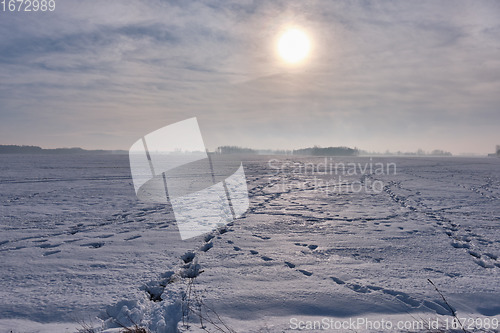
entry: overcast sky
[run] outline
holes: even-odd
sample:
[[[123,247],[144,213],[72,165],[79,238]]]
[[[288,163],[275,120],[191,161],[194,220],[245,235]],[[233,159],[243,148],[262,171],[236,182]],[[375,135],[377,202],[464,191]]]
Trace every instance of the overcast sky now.
[[[140,137],[163,126],[194,116],[198,118],[206,145],[211,149],[221,145],[237,145],[255,148],[298,148],[310,146],[350,146],[372,151],[407,151],[441,149],[457,153],[473,152],[487,154],[500,144],[500,1],[239,1],[231,4],[224,1],[56,0],[56,11],[43,13],[0,13],[0,144],[31,144],[46,147],[70,147],[127,149]],[[300,28],[310,37],[312,47],[309,56],[300,64],[288,65],[277,55],[276,46],[280,34],[291,26]]]

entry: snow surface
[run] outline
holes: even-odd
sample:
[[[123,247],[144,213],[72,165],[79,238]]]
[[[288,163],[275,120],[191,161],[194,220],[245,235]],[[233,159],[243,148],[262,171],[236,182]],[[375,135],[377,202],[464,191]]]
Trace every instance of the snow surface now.
[[[209,331],[262,332],[293,331],[291,322],[330,319],[369,318],[377,320],[451,319],[451,311],[428,279],[434,283],[460,317],[487,319],[500,318],[500,158],[335,158],[327,163],[357,163],[362,169],[367,165],[395,163],[397,172],[343,172],[340,176],[300,167],[322,164],[325,158],[242,156],[250,197],[250,209],[246,214],[223,229],[185,241],[181,240],[169,205],[140,203],[135,196],[126,155],[0,155],[0,332],[73,332],[84,323],[112,332],[135,323],[149,327],[153,332],[202,331],[196,308],[205,316],[204,324]],[[366,190],[356,191],[352,184],[382,184],[378,191]],[[336,188],[326,185],[332,178],[338,183]],[[376,330],[359,328],[358,332]]]

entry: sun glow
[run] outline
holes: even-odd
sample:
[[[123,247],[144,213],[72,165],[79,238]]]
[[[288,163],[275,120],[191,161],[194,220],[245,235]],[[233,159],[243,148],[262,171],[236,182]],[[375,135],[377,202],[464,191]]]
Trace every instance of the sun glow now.
[[[302,31],[298,29],[290,29],[285,32],[280,38],[278,44],[278,51],[280,55],[286,62],[291,63],[297,63],[305,58],[308,54],[310,50],[310,44],[308,36]]]

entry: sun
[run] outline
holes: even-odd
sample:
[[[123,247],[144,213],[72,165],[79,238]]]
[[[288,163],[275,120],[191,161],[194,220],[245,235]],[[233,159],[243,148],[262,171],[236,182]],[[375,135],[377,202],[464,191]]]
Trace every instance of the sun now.
[[[293,28],[295,29],[290,29],[284,32],[280,38],[278,44],[278,51],[280,55],[286,62],[291,63],[297,63],[304,59],[308,54],[310,50],[310,42],[308,37],[303,31]]]

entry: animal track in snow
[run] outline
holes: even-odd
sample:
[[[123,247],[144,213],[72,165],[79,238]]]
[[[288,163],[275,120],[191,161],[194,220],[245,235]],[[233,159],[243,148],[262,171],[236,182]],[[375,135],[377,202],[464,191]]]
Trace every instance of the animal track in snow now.
[[[500,262],[498,262],[498,256],[495,255],[489,256],[490,252],[484,254],[479,245],[488,245],[493,243],[493,242],[473,232],[470,227],[464,228],[459,224],[445,217],[442,212],[437,211],[420,200],[416,200],[417,204],[412,208],[415,212],[419,211],[431,219],[434,220],[437,225],[444,229],[445,233],[451,240],[450,245],[456,249],[465,249],[473,258],[473,262],[482,267],[490,269],[496,267],[500,267]],[[402,188],[401,183],[393,182],[389,182],[389,185],[384,186],[384,190],[394,201],[399,203],[403,206],[408,207],[407,202],[409,197],[398,196],[391,188],[392,187]],[[421,176],[413,175],[413,176],[421,178],[426,178]],[[419,192],[414,194],[419,195],[422,193]]]
[[[366,294],[374,292],[379,293],[393,297],[398,301],[407,305],[412,308],[419,308],[423,306],[429,309],[434,311],[438,314],[445,315],[450,315],[451,312],[444,303],[439,300],[435,300],[431,301],[428,300],[420,301],[412,297],[408,294],[404,292],[392,290],[372,285],[363,285],[359,283],[348,283],[336,277],[330,277],[335,284],[344,286],[357,293]]]

